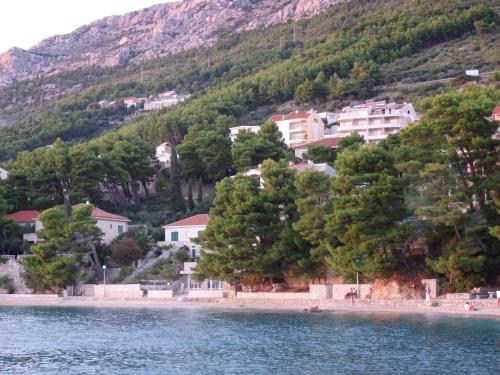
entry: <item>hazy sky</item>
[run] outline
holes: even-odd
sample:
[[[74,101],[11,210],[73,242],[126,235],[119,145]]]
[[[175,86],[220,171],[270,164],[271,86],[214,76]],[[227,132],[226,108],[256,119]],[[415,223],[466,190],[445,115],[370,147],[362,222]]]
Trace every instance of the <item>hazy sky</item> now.
[[[33,46],[42,40],[52,35],[68,33],[81,26],[106,16],[121,14],[141,9],[154,4],[163,3],[173,0],[0,0],[0,53],[14,46],[26,49]]]

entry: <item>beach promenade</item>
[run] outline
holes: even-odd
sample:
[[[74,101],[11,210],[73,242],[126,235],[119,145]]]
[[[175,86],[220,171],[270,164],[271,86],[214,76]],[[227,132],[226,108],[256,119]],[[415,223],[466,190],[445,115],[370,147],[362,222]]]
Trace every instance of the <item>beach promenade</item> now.
[[[488,317],[500,319],[500,306],[497,306],[496,300],[486,299],[472,301],[477,307],[477,311],[465,311],[464,305],[467,300],[449,300],[437,298],[433,300],[431,305],[421,299],[409,300],[398,299],[386,300],[377,300],[363,299],[355,300],[353,305],[351,300],[341,300],[295,299],[279,298],[281,293],[276,293],[276,298],[272,299],[237,298],[212,298],[196,299],[182,298],[150,299],[146,297],[140,298],[113,298],[91,297],[58,297],[54,295],[0,295],[0,306],[34,306],[108,308],[144,309],[199,308],[237,309],[243,310],[308,311],[313,310],[323,312],[388,313],[433,314],[446,314],[473,317]]]

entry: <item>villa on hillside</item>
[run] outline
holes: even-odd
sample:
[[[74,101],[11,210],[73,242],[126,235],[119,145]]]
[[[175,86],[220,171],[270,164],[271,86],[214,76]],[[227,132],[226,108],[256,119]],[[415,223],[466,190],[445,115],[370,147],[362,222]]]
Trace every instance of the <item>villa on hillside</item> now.
[[[148,99],[146,101],[144,104],[144,111],[158,110],[159,109],[165,108],[179,104],[190,98],[191,94],[177,94],[174,90],[158,94],[157,97]]]
[[[104,244],[109,244],[116,238],[123,233],[128,232],[129,224],[130,220],[125,217],[110,213],[94,206],[91,216],[96,222],[97,227],[100,228],[103,233],[101,240]],[[25,233],[23,236],[23,240],[27,242],[36,243],[42,241],[36,234],[43,228],[43,225],[39,218],[41,212],[35,211],[19,211],[6,216],[10,218],[20,225],[26,226],[30,225],[34,225],[32,233]],[[73,208],[77,208],[82,205],[74,205]]]
[[[168,142],[164,142],[156,147],[156,151],[155,155],[157,160],[158,160],[163,168],[170,168],[171,151],[171,147],[169,143]]]
[[[245,131],[247,132],[258,133],[260,129],[259,125],[254,126],[250,126],[242,125],[244,126],[239,126],[230,128],[230,136],[231,142],[235,143],[234,142],[236,138],[239,133]]]
[[[186,285],[188,286],[190,297],[194,295],[198,296],[201,292],[209,293],[213,292],[217,293],[228,287],[223,281],[215,279],[207,279],[202,282],[198,282],[192,278],[196,265],[196,261],[201,255],[201,247],[192,241],[198,237],[201,232],[206,229],[209,221],[209,214],[198,214],[169,224],[164,226],[165,232],[165,242],[160,242],[157,244],[161,245],[168,243],[178,246],[184,246],[188,247],[191,261],[183,263],[183,268],[180,272],[184,279]]]
[[[297,111],[284,115],[279,114],[271,116],[271,121],[275,122],[283,136],[284,143],[288,146],[291,147],[309,142],[313,142],[324,138],[324,132],[325,132],[323,120],[318,114],[313,111]]]
[[[1,166],[0,168],[0,180],[7,180],[9,172],[3,168]]]
[[[304,153],[306,153],[309,147],[315,145],[321,145],[334,149],[338,147],[338,144],[339,138],[323,138],[323,139],[316,141],[302,144],[292,147],[294,151],[295,156],[299,158],[302,158]]]
[[[397,104],[393,102],[389,103],[385,101],[376,101],[370,100],[361,104],[347,107],[344,107],[338,116],[338,133],[330,135],[335,138],[348,136],[354,133],[362,135],[366,143],[376,143],[386,138],[391,134],[395,134],[413,122],[418,121],[418,117],[411,103],[407,103]]]
[[[336,176],[336,172],[331,166],[326,163],[315,163],[311,161],[301,163],[289,163],[289,167],[296,170],[300,172],[308,170],[312,170],[323,173],[327,174],[329,176]],[[259,183],[260,188],[264,187],[265,182],[261,176],[262,172],[260,163],[256,168],[250,169],[243,173],[244,176],[255,178]]]

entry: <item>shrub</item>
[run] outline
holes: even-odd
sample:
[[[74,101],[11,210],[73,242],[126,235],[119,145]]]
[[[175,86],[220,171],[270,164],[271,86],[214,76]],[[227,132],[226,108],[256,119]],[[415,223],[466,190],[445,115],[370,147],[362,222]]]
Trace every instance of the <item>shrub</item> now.
[[[12,283],[12,279],[10,277],[6,276],[2,276],[1,278],[0,276],[0,288],[7,290],[8,294],[13,294],[15,291],[15,289]]]
[[[183,263],[181,262],[186,262],[189,260],[189,256],[188,251],[184,250],[186,249],[181,248],[180,250],[175,253],[175,258],[178,262]]]
[[[143,257],[143,250],[139,244],[138,241],[133,238],[125,236],[114,243],[111,248],[112,258],[117,264],[127,266],[140,259]]]
[[[153,268],[151,273],[160,277],[167,280],[174,280],[176,279],[178,275],[178,271],[173,263],[170,259],[166,259],[168,260],[163,260],[155,264]]]

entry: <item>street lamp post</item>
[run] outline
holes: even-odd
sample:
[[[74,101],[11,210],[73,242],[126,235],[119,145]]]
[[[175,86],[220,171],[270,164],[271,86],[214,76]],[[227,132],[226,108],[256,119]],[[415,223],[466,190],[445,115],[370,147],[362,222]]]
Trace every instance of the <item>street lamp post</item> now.
[[[104,265],[102,266],[103,272],[103,296],[106,297],[106,265]]]

